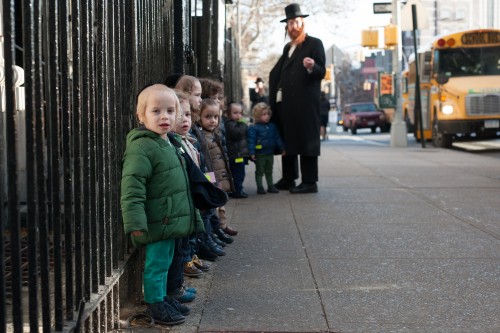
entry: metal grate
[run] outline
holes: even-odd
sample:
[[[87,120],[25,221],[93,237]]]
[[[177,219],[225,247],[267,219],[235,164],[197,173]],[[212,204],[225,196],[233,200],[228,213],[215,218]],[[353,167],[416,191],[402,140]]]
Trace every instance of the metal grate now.
[[[486,115],[500,115],[500,94],[470,94],[466,96],[466,111],[469,116]]]

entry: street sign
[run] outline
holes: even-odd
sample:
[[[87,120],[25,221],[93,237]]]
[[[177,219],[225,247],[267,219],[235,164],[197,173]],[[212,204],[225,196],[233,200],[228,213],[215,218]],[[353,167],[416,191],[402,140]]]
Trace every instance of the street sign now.
[[[373,3],[373,13],[375,14],[392,13],[392,4],[391,2],[387,2],[385,3]]]
[[[383,3],[373,3],[373,13],[375,14],[379,14],[392,13],[392,2],[385,2]],[[400,1],[400,2],[403,6],[406,2],[406,0],[404,1]]]

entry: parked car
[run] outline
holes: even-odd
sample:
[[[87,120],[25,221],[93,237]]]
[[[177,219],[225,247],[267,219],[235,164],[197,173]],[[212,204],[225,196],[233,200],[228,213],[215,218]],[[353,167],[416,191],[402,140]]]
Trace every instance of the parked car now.
[[[390,125],[383,110],[377,108],[376,104],[372,102],[360,102],[356,103],[346,104],[343,109],[342,114],[342,122],[343,130],[347,132],[350,128],[352,134],[356,134],[358,129],[363,128],[370,128],[372,133],[376,132],[378,126],[382,132],[388,132],[390,129]]]

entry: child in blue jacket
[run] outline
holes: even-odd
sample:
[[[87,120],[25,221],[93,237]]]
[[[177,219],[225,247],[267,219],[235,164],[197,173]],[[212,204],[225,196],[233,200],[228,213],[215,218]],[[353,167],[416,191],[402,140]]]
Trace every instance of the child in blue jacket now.
[[[274,155],[275,151],[281,152],[281,154],[285,154],[283,142],[274,124],[269,122],[271,117],[271,108],[265,103],[262,102],[255,105],[252,111],[255,124],[249,127],[247,140],[250,159],[256,163],[256,168],[255,175],[258,194],[266,194],[261,177],[265,176],[267,184],[267,193],[279,193],[278,189],[273,184],[273,173]]]

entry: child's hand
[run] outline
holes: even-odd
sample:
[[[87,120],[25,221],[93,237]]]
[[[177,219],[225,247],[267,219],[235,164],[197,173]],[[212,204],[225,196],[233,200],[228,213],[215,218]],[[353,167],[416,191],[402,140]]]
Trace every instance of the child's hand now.
[[[136,236],[141,236],[143,233],[144,232],[140,230],[136,230],[135,232],[134,230],[131,234],[131,235]]]
[[[250,160],[254,162],[256,161],[256,156],[254,155],[250,155]]]

